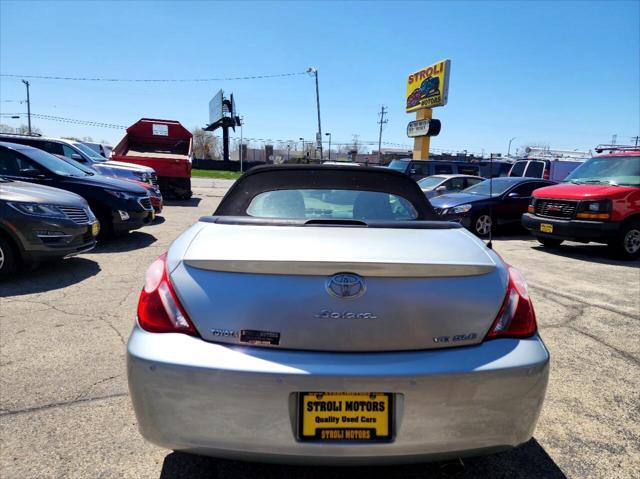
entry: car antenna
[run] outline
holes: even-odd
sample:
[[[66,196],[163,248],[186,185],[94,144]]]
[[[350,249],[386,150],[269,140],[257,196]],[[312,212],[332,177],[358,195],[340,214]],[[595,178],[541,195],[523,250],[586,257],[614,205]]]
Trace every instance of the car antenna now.
[[[490,183],[489,190],[490,188],[489,211],[490,225],[488,242],[486,246],[490,249],[492,249],[492,235],[493,225],[492,220],[493,222],[492,210],[493,200],[492,191],[493,169],[493,157],[494,156],[490,155],[490,177],[489,179]]]

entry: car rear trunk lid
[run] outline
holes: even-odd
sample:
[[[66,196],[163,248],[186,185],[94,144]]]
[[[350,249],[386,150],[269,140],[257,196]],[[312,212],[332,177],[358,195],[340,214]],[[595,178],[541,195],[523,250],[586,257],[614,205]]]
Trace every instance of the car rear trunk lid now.
[[[180,301],[203,339],[228,343],[320,351],[388,351],[427,349],[480,343],[495,318],[504,298],[507,281],[507,273],[500,260],[477,239],[463,229],[407,229],[354,227],[262,226],[206,224],[189,245],[169,250],[170,277]],[[361,277],[363,292],[345,299],[332,290],[332,276],[340,273],[347,273]]]

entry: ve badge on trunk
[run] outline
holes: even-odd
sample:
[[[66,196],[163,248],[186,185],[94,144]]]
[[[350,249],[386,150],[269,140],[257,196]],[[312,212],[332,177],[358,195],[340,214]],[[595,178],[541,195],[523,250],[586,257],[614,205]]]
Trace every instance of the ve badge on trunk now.
[[[540,231],[546,233],[553,233],[553,224],[541,223],[540,226]]]
[[[358,441],[362,442],[375,441],[389,441],[392,437],[392,394],[386,393],[334,393],[306,392],[299,394],[299,439],[305,441],[328,441],[341,442]]]

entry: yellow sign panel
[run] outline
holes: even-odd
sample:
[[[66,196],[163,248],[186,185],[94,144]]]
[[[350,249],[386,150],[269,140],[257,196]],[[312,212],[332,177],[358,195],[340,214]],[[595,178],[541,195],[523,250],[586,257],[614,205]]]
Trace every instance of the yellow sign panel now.
[[[437,107],[446,105],[448,97],[448,93],[450,66],[450,60],[444,60],[429,66],[409,75],[407,80],[406,99],[406,112],[409,113],[420,109]]]
[[[392,406],[391,395],[386,393],[301,393],[300,404],[300,438],[310,440],[339,441],[364,441],[387,440],[391,439],[391,422]]]

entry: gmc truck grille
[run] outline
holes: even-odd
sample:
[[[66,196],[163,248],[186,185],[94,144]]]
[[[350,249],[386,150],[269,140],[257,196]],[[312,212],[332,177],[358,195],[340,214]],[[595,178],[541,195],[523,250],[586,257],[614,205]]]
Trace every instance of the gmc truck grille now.
[[[145,198],[140,198],[139,201],[140,205],[146,210],[151,210],[152,208],[151,201],[149,197],[143,197]]]
[[[535,214],[542,217],[561,218],[573,218],[577,208],[578,202],[574,201],[550,200],[537,200],[535,203]]]
[[[81,224],[85,224],[89,222],[87,211],[83,208],[69,207],[63,206],[58,208],[69,218],[76,223]]]

